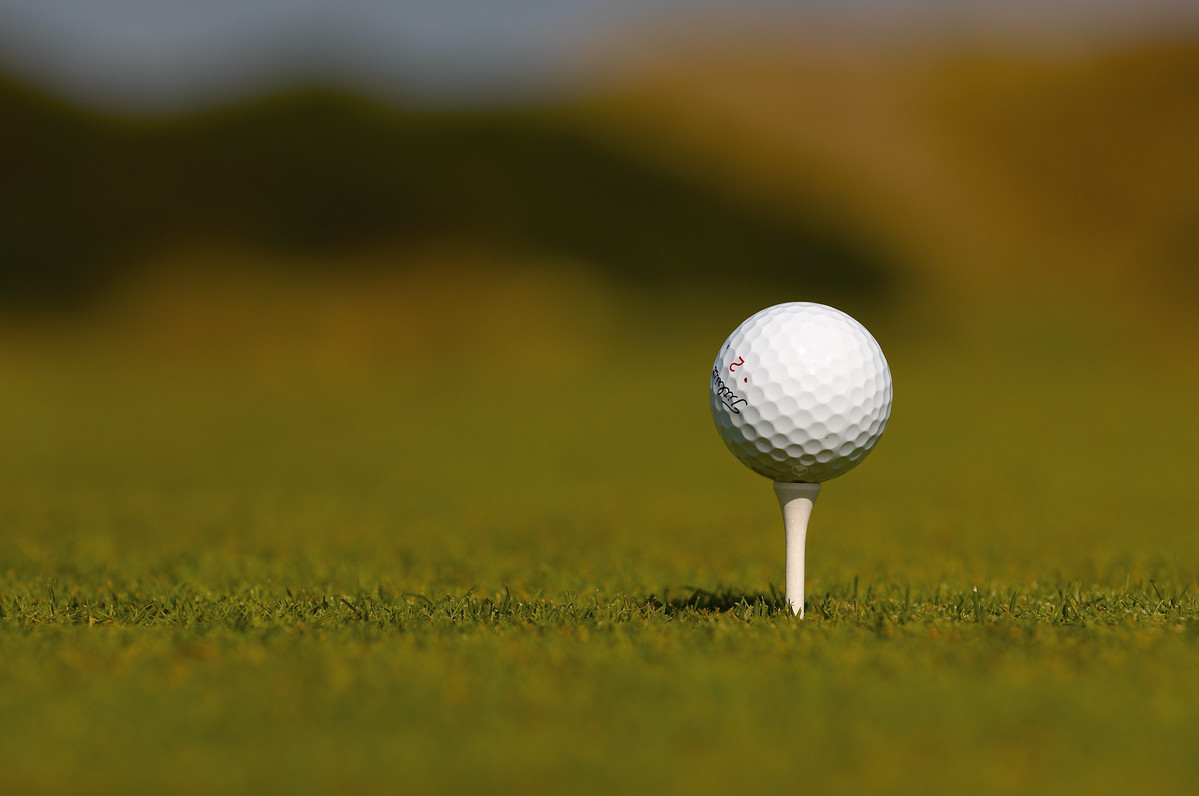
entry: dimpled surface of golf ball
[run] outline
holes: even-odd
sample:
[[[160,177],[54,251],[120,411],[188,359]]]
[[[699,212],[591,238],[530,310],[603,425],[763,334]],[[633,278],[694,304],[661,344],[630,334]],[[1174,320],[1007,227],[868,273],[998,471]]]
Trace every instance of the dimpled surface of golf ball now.
[[[848,472],[861,462],[878,441],[887,424],[893,399],[890,370],[878,343],[862,325],[842,311],[816,303],[794,302],[768,307],[746,320],[732,333],[718,353],[712,371],[710,401],[714,422],[725,444],[749,468],[778,482],[823,482]]]

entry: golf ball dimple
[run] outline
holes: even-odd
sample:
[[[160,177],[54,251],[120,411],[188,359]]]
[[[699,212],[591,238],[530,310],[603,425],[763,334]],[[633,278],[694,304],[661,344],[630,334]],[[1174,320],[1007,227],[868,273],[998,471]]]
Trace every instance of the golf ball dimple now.
[[[876,445],[885,428],[893,401],[890,370],[877,342],[861,324],[843,312],[817,303],[793,302],[773,306],[756,313],[737,328],[721,348],[712,370],[710,405],[717,429],[726,445],[749,468],[776,481],[823,482],[849,471]]]

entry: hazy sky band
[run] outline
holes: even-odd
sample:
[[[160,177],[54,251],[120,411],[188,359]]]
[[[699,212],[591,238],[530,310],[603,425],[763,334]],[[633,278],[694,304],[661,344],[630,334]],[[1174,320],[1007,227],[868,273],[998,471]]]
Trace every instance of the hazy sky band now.
[[[670,19],[688,23],[726,12],[821,12],[869,18],[932,8],[961,15],[963,7],[982,8],[981,2],[938,3],[933,0],[799,0],[611,0],[602,3],[581,0],[131,0],[0,0],[0,69],[96,104],[169,109],[197,104],[290,81],[318,79],[402,97],[464,101],[551,92],[570,85],[589,45],[648,27],[668,31]],[[1186,2],[1169,1],[1102,0],[1056,3],[1052,15],[1094,17],[1097,8],[1146,16],[1197,18]]]

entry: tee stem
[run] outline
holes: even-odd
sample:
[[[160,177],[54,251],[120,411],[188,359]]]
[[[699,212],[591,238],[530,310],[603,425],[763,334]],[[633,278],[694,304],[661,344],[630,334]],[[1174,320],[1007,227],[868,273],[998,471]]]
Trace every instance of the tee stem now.
[[[805,553],[807,528],[813,504],[820,491],[820,483],[775,482],[774,488],[782,510],[786,535],[786,601],[794,613],[803,618],[804,606]]]

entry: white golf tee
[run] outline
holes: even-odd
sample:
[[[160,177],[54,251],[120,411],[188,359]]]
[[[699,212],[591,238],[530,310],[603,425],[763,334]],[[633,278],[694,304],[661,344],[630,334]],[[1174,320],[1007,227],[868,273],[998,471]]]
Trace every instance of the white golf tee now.
[[[774,482],[774,488],[782,510],[786,535],[786,600],[793,612],[802,618],[804,613],[804,586],[806,533],[813,504],[820,491],[820,483]]]

